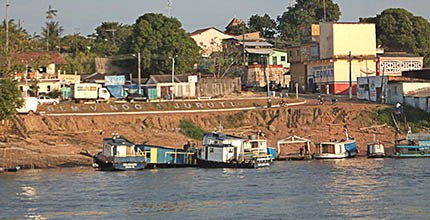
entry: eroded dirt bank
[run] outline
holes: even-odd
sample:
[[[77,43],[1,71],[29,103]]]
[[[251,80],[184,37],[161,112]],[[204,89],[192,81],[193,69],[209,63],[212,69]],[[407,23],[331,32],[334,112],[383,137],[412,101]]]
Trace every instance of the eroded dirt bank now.
[[[212,131],[221,124],[224,132],[237,135],[250,135],[261,129],[269,141],[269,146],[276,146],[277,140],[291,135],[296,135],[316,141],[326,141],[330,139],[344,139],[343,125],[347,125],[352,136],[357,140],[361,154],[365,153],[366,143],[373,140],[373,133],[377,132],[377,138],[384,142],[393,142],[394,134],[394,129],[390,127],[366,128],[378,124],[372,117],[372,111],[383,106],[373,104],[357,103],[339,103],[335,105],[318,105],[312,101],[303,106],[287,107],[277,109],[211,113],[196,113],[161,115],[101,116],[83,116],[51,117],[36,115],[28,115],[18,116],[15,122],[11,121],[1,126],[0,145],[0,166],[11,166],[20,165],[26,168],[40,168],[88,165],[92,163],[91,159],[80,155],[79,152],[83,149],[87,149],[93,153],[99,151],[103,137],[109,137],[113,133],[118,133],[137,143],[144,143],[180,148],[190,139],[181,134],[179,127],[180,120],[187,119],[191,120],[198,126],[208,131]]]

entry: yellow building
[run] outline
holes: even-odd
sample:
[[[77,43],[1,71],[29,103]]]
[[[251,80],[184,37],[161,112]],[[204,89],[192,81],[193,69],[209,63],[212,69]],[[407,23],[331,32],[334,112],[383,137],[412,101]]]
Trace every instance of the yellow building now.
[[[357,77],[364,76],[369,76],[376,75],[376,30],[374,24],[362,23],[347,23],[343,22],[339,23],[328,22],[320,23],[320,34],[319,55],[320,59],[305,62],[306,67],[308,87],[310,91],[320,91],[324,93],[339,94],[348,94],[351,81],[353,90],[355,94]],[[351,69],[351,79],[350,78],[350,67]]]

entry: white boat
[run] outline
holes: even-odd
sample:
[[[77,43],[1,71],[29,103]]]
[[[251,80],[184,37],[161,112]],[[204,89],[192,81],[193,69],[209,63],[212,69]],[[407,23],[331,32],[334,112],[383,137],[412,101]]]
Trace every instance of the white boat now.
[[[269,166],[271,165],[272,159],[270,155],[266,153],[267,149],[266,140],[251,140],[249,141],[244,138],[220,133],[209,133],[204,135],[202,147],[197,154],[197,165],[206,168],[255,168]]]
[[[341,141],[329,142],[324,142],[316,143],[316,153],[314,154],[314,158],[317,159],[337,159],[355,157],[357,154],[357,148],[356,141],[354,140],[339,140]]]
[[[378,142],[367,143],[367,157],[370,158],[382,158],[386,156],[385,152],[385,148],[383,144]]]

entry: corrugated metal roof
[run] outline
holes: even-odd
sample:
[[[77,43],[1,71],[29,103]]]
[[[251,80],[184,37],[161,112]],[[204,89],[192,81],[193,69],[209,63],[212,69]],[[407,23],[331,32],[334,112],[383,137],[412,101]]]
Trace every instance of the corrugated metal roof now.
[[[247,48],[245,49],[247,53],[254,54],[265,54],[265,55],[273,53],[273,49],[267,48],[263,48],[259,49],[255,48]]]
[[[273,45],[267,42],[240,42],[241,45],[245,44],[243,45],[246,47],[273,47]]]

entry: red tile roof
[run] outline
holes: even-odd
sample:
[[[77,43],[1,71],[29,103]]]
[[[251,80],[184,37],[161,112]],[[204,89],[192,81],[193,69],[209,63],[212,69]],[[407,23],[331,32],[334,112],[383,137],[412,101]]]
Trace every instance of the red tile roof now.
[[[38,63],[42,65],[55,64],[67,64],[66,60],[57,52],[22,52],[13,55],[13,61],[17,62],[25,65],[30,64]]]

